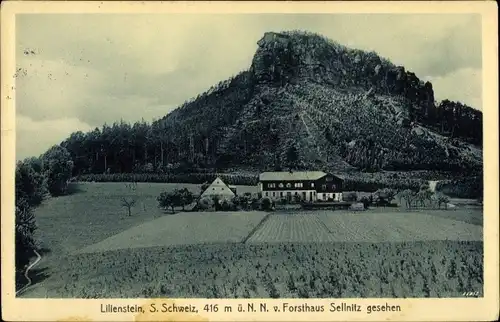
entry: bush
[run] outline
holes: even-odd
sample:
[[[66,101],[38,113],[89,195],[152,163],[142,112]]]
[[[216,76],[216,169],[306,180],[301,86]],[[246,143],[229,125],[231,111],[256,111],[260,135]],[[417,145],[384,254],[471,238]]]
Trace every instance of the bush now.
[[[40,204],[45,196],[48,192],[47,179],[41,172],[41,167],[36,166],[35,162],[39,162],[39,160],[33,158],[18,162],[16,167],[15,180],[15,191],[16,205],[19,200],[24,200],[31,206],[35,206]]]
[[[260,202],[262,210],[267,211],[271,210],[272,206],[272,203],[270,199],[268,198],[262,198]]]
[[[360,200],[363,205],[365,209],[368,209],[371,203],[368,197],[365,196],[360,199]]]
[[[42,155],[42,171],[46,174],[49,192],[54,196],[62,195],[66,193],[68,182],[72,175],[73,163],[70,154],[66,148],[57,145],[50,148],[47,152]]]
[[[19,272],[23,271],[30,261],[30,258],[34,255],[33,251],[37,249],[37,246],[34,239],[34,233],[37,228],[34,215],[30,206],[26,200],[21,199],[17,203],[15,211],[15,239],[16,245],[15,251],[16,271]]]
[[[193,203],[194,199],[194,195],[186,187],[181,189],[176,189],[170,192],[162,192],[158,198],[157,196],[158,206],[163,209],[170,208],[174,213],[174,208],[181,206],[183,210],[186,205]]]
[[[204,197],[199,200],[198,201],[198,206],[200,210],[206,210],[210,209],[214,207],[214,203],[212,199],[213,198],[208,197]]]
[[[231,211],[233,209],[232,205],[228,200],[224,199],[221,204],[221,210],[224,211]]]
[[[343,192],[343,200],[351,202],[353,201],[357,201],[357,193],[355,192]]]
[[[437,190],[451,197],[456,198],[483,198],[483,180],[482,176],[477,176],[475,177],[471,177],[453,180],[447,180],[439,181],[436,185],[436,190]]]

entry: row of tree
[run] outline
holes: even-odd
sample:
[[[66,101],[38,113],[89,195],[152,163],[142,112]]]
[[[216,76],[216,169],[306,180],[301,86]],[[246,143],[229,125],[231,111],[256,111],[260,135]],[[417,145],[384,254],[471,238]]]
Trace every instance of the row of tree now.
[[[35,217],[33,213],[33,208],[39,205],[47,195],[58,196],[66,193],[73,166],[73,162],[69,153],[65,148],[55,145],[38,158],[28,158],[17,163],[15,175],[15,245],[16,277],[18,277],[29,263],[31,257],[34,256],[34,252],[38,247],[34,237],[35,232],[37,227]]]

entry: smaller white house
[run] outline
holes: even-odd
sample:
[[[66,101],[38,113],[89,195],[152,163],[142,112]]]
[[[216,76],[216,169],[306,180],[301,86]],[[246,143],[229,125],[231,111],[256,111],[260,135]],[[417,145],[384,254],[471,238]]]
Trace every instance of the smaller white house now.
[[[225,199],[229,200],[235,197],[235,193],[230,189],[228,185],[226,185],[218,176],[212,183],[201,195],[201,198],[208,197],[218,196],[221,199]]]

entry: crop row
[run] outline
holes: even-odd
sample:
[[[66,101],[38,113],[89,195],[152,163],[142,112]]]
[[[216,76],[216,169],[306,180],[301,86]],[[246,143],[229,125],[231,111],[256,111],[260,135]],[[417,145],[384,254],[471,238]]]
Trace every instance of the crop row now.
[[[320,243],[308,244],[302,243],[248,244],[188,246],[164,248],[151,248],[146,252],[142,249],[117,251],[98,254],[87,254],[69,258],[59,266],[64,268],[52,278],[59,282],[49,292],[49,297],[195,297],[219,298],[224,297],[298,297],[302,298],[313,297],[461,297],[466,290],[474,290],[483,293],[483,244],[479,242],[428,242],[374,243]]]

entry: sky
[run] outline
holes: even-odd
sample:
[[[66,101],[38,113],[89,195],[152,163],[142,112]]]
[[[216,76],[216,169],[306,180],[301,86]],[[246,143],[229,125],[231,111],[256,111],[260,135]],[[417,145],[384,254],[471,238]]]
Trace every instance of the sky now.
[[[318,33],[349,47],[373,51],[415,73],[420,79],[432,81],[436,100],[448,99],[462,102],[477,109],[482,110],[481,16],[477,15],[441,14],[426,15],[392,14],[225,14],[34,14],[16,16],[16,69],[20,69],[16,77],[16,160],[39,155],[53,145],[58,144],[75,131],[85,131],[121,120],[133,122],[142,119],[149,121],[163,116],[176,107],[219,82],[249,68],[259,40],[266,31],[305,30]]]

